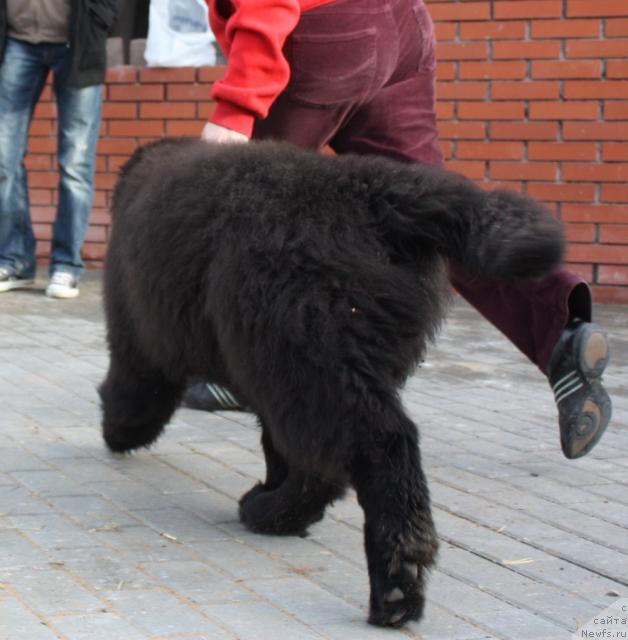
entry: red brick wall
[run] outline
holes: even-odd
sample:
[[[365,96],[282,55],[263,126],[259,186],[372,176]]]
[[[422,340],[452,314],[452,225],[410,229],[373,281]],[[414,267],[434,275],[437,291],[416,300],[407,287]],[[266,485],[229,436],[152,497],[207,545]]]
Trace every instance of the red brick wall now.
[[[628,303],[628,0],[500,0],[484,1],[428,0],[439,40],[439,113],[442,144],[450,167],[489,185],[500,183],[525,192],[552,205],[566,225],[570,245],[568,254],[569,266],[593,285],[596,301]]]
[[[628,0],[428,0],[439,38],[439,115],[442,145],[450,167],[488,185],[503,184],[528,193],[550,204],[565,222],[570,242],[568,257],[570,267],[592,284],[596,301],[628,303]],[[118,168],[138,144],[166,135],[197,135],[213,107],[208,100],[211,83],[222,71],[214,68],[167,70],[122,68],[109,70],[98,159],[96,202],[83,254],[90,265],[101,266],[109,227],[107,206]],[[41,258],[47,255],[54,211],[56,176],[54,172],[55,112],[48,89],[32,127],[29,157],[31,200]]]

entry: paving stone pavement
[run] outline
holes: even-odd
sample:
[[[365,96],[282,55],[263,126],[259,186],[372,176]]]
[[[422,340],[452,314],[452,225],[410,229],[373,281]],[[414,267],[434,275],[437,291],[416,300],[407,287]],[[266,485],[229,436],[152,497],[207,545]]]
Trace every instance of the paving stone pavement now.
[[[97,388],[107,365],[98,274],[86,274],[77,300],[53,301],[43,297],[43,281],[31,290],[1,294],[0,303],[0,639],[5,640],[157,640],[376,639],[411,638],[430,640],[550,640],[566,638],[619,597],[628,597],[628,307],[606,306],[596,312],[612,336],[613,359],[605,378],[615,404],[614,420],[601,444],[585,459],[569,462],[560,454],[555,409],[546,381],[508,342],[466,305],[457,301],[438,341],[404,392],[404,402],[421,429],[422,453],[432,492],[436,524],[442,541],[438,565],[431,575],[425,619],[401,631],[376,630],[365,623],[368,586],[361,536],[362,516],[353,495],[336,504],[306,538],[275,538],[250,534],[237,521],[237,498],[264,474],[255,420],[245,413],[206,414],[182,409],[154,448],[124,458],[107,453],[100,438]]]

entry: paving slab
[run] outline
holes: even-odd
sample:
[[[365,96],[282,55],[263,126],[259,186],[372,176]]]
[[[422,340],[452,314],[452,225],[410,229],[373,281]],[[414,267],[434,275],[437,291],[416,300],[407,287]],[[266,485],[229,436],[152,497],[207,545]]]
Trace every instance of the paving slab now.
[[[100,273],[87,273],[76,300],[52,301],[43,296],[44,280],[27,290],[1,294],[0,308],[0,640],[183,640],[262,640],[266,639],[385,640],[395,637],[422,640],[567,640],[578,627],[620,598],[628,598],[628,306],[596,307],[596,317],[611,334],[612,359],[604,378],[614,402],[614,418],[604,439],[587,458],[569,462],[561,456],[553,397],[544,378],[513,346],[464,302],[455,300],[443,331],[403,393],[404,403],[421,430],[422,454],[431,489],[442,552],[430,577],[425,619],[396,632],[366,625],[368,586],[361,530],[363,517],[353,492],[329,509],[326,518],[312,527],[308,538],[274,538],[248,533],[237,520],[237,498],[263,475],[264,467],[255,417],[244,413],[179,411],[156,446],[128,457],[108,454],[100,439],[98,387],[107,369]]]

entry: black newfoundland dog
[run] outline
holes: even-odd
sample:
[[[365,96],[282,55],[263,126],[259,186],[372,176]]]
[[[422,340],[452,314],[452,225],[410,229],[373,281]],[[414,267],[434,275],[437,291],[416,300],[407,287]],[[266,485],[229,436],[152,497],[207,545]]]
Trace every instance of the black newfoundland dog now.
[[[416,426],[404,410],[398,393],[440,325],[448,292],[447,259],[456,260],[470,271],[504,279],[541,276],[559,265],[564,243],[559,223],[534,201],[507,190],[486,192],[460,176],[432,168],[407,165],[376,157],[329,157],[272,142],[216,146],[193,140],[166,140],[139,149],[123,169],[114,194],[113,221],[105,278],[105,298],[111,366],[101,388],[104,438],[111,451],[123,452],[150,445],[157,439],[179,404],[187,380],[194,377],[226,385],[258,414],[268,475],[240,499],[240,520],[253,531],[274,534],[303,534],[309,525],[321,519],[327,505],[352,484],[365,515],[364,536],[371,590],[369,622],[396,627],[422,615],[426,569],[434,562],[437,546],[426,480],[421,467]]]

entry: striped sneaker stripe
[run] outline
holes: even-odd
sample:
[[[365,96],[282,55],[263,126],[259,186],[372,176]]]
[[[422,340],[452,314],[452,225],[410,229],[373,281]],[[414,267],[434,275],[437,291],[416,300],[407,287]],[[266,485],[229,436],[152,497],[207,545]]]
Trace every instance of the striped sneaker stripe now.
[[[212,393],[217,400],[220,406],[225,409],[236,408],[239,404],[231,393],[226,389],[217,385],[207,383],[208,390]]]
[[[557,404],[574,393],[581,389],[584,385],[577,371],[574,370],[556,382],[553,388],[555,399]]]

